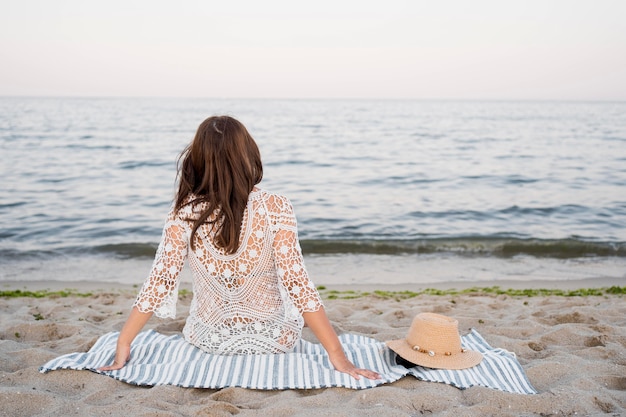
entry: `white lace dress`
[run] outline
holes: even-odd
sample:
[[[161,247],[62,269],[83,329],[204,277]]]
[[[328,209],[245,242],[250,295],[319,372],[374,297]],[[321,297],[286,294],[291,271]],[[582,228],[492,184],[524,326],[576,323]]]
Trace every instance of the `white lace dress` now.
[[[303,325],[302,313],[317,311],[322,305],[321,299],[305,269],[297,234],[297,225],[292,205],[286,197],[255,189],[249,197],[242,224],[239,250],[233,254],[227,254],[213,244],[213,234],[209,224],[202,225],[195,234],[195,250],[191,250],[189,243],[192,223],[183,219],[191,218],[204,207],[200,206],[193,209],[188,204],[176,216],[173,211],[169,213],[151,271],[134,304],[142,312],[153,312],[159,317],[175,317],[179,281],[184,262],[188,259],[193,278],[193,297],[183,334],[188,342],[208,352],[218,354],[260,354],[289,352],[300,338]]]

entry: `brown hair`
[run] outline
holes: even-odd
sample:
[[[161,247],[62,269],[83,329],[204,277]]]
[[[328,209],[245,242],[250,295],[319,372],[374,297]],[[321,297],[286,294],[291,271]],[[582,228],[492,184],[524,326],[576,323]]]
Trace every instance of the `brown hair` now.
[[[212,223],[216,227],[215,234],[216,238],[214,243],[230,254],[234,253],[238,250],[241,226],[249,195],[255,185],[262,181],[263,171],[259,150],[256,143],[243,124],[229,116],[212,116],[201,123],[192,142],[182,152],[178,161],[178,176],[179,183],[175,206],[176,212],[187,204],[208,203],[208,207],[197,218],[191,219],[194,223],[190,239],[191,248],[194,249],[194,236],[200,226],[206,222]],[[217,211],[217,217],[209,221],[210,216]]]

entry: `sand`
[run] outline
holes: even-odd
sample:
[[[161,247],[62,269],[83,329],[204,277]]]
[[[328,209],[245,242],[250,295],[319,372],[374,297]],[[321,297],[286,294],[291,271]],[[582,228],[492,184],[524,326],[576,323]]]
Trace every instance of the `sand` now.
[[[460,390],[449,385],[419,381],[409,376],[391,384],[360,391],[338,388],[307,390],[259,391],[237,388],[214,390],[160,386],[149,388],[132,386],[93,372],[64,370],[40,374],[38,367],[61,354],[88,350],[100,335],[121,328],[137,289],[121,286],[112,289],[100,284],[72,283],[64,287],[94,292],[88,297],[0,298],[0,414],[4,416],[229,416],[474,416],[626,415],[626,297],[617,295],[577,297],[546,296],[526,297],[481,294],[434,296],[420,296],[405,300],[367,296],[355,299],[329,299],[325,301],[328,314],[338,333],[349,332],[370,336],[382,341],[405,336],[412,319],[419,312],[435,312],[458,318],[462,334],[475,327],[492,346],[514,351],[539,395],[511,394],[481,387]],[[181,331],[190,298],[188,294],[179,302],[179,318],[175,320],[152,319],[146,327],[168,334]],[[3,284],[3,289],[23,287],[24,283]],[[28,289],[40,289],[45,283],[28,283]],[[304,339],[316,340],[305,328]],[[65,284],[56,283],[56,290]]]

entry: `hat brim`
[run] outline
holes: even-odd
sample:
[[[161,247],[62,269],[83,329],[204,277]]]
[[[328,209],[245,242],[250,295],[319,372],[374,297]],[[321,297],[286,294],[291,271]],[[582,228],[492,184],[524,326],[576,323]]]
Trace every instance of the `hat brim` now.
[[[433,356],[414,350],[405,339],[399,339],[385,342],[388,347],[404,359],[414,364],[425,367],[437,369],[443,369],[456,370],[470,368],[477,365],[482,361],[483,355],[479,352],[468,350],[450,356],[438,355]]]

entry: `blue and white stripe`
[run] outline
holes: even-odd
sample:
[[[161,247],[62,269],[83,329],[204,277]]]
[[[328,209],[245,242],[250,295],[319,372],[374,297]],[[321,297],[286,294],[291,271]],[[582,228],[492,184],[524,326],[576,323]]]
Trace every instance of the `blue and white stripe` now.
[[[384,343],[362,336],[350,334],[341,335],[340,340],[349,359],[358,367],[374,370],[382,376],[380,380],[356,379],[334,370],[325,351],[321,345],[301,340],[292,352],[286,354],[225,356],[209,354],[188,343],[179,335],[166,336],[149,329],[139,334],[133,343],[130,362],[123,368],[116,371],[96,371],[100,367],[113,362],[118,332],[109,333],[101,337],[88,353],[72,353],[53,359],[39,369],[43,373],[58,369],[88,370],[107,375],[126,383],[145,386],[172,385],[187,387],[217,389],[227,387],[239,387],[262,390],[309,389],[332,387],[342,387],[354,389],[364,389],[395,381],[407,375],[412,375],[420,380],[446,383],[461,389],[477,385],[514,393],[527,394],[536,394],[514,354],[504,350],[491,348],[475,330],[462,338],[463,347],[483,352],[483,361],[475,367],[463,370],[439,370],[420,367],[406,368],[396,364],[395,353],[387,348]]]

